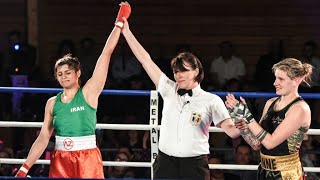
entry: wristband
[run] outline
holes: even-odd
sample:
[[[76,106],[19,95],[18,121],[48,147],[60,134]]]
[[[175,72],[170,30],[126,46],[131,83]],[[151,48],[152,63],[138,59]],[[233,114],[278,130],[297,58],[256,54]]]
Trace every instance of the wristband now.
[[[28,172],[30,168],[27,164],[24,163],[20,168],[15,176],[16,177],[26,177]]]

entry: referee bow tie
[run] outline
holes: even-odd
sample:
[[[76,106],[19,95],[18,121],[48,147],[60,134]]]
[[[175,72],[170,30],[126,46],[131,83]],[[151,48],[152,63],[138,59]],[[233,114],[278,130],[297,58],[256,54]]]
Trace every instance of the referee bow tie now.
[[[180,89],[176,92],[181,96],[182,96],[186,94],[187,94],[191,97],[193,94],[192,90]]]

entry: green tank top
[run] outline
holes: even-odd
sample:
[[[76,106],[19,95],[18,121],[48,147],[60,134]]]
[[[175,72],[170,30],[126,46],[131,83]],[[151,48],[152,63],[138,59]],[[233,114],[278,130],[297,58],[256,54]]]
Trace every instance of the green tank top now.
[[[96,109],[91,106],[86,102],[82,92],[82,89],[80,88],[72,100],[68,103],[62,103],[61,98],[62,92],[58,93],[56,97],[55,103],[53,109],[53,125],[55,129],[56,136],[69,137],[84,136],[91,135],[95,135],[96,121]]]

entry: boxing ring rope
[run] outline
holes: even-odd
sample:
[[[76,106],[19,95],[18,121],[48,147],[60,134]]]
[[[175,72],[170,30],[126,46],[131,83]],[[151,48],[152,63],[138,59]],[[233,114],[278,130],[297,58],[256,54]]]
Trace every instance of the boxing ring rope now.
[[[246,165],[226,164],[209,164],[209,168],[212,169],[219,169],[238,170],[257,170],[258,166],[259,165]],[[121,162],[107,161],[103,161],[103,165],[106,166],[119,166],[138,167],[152,167],[152,163],[148,162]],[[25,159],[2,158],[1,158],[0,159],[0,163],[7,164],[23,164],[25,160]],[[309,172],[313,172],[320,173],[320,168],[318,167],[304,167],[304,171]],[[50,160],[44,160],[40,159],[34,164],[43,164],[48,165],[50,164]]]
[[[98,129],[117,130],[149,130],[152,128],[154,128],[158,130],[160,129],[161,125],[156,126],[152,125],[148,125],[130,124],[97,124],[96,128]],[[43,122],[27,122],[9,121],[0,121],[0,127],[30,127],[41,128]],[[307,133],[307,135],[320,135],[320,129],[309,129]],[[220,128],[214,127],[210,127],[209,130],[209,132],[225,132]]]
[[[62,91],[64,89],[60,88],[40,88],[20,87],[0,87],[0,93],[10,93],[14,92],[29,93],[57,93]],[[121,95],[140,96],[150,96],[150,90],[104,90],[103,89],[102,94],[107,95]],[[229,92],[232,93],[236,96],[241,96],[245,98],[269,98],[277,96],[275,93],[261,92]],[[305,99],[320,99],[320,94],[318,93],[298,93]],[[228,92],[210,92],[220,96],[226,96]]]
[[[157,132],[160,128],[160,125],[158,125],[157,112],[158,100],[152,99],[153,98],[158,97],[157,91],[141,90],[103,90],[102,94],[107,95],[119,95],[142,96],[150,96],[150,125],[128,124],[97,124],[96,129],[121,130],[151,130],[150,139],[152,141],[151,137],[158,137],[158,134],[156,133],[152,136],[152,132]],[[14,87],[0,87],[0,92],[5,93],[19,92],[22,93],[58,93],[64,89],[58,88],[36,88]],[[118,166],[141,167],[150,167],[153,172],[152,164],[154,160],[151,155],[151,162],[123,162],[107,161],[103,161],[103,166]],[[225,164],[209,164],[209,169],[218,169],[241,170],[257,170],[258,165],[247,165]],[[0,121],[0,127],[33,127],[40,128],[43,123],[41,122],[27,122],[5,121]],[[254,92],[231,92],[236,96],[241,96],[245,98],[268,98],[278,96],[274,93]],[[4,158],[0,158],[0,163],[7,164],[24,164],[25,159]],[[300,93],[301,96],[306,99],[320,99],[320,93]],[[320,173],[320,167],[304,167],[305,172],[313,172]],[[151,142],[151,153],[157,153],[158,151],[157,140],[156,138],[155,142]],[[306,133],[309,135],[320,135],[320,129],[311,129]],[[35,164],[50,164],[50,160],[39,159]],[[223,132],[220,128],[210,127],[209,130],[211,132]],[[227,95],[227,92],[211,92],[219,96],[223,96]]]

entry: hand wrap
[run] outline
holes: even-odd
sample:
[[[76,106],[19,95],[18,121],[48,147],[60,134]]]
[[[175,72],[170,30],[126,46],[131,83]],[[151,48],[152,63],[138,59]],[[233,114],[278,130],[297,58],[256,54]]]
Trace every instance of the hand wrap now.
[[[238,119],[244,119],[244,122],[245,120],[246,124],[248,124],[252,122],[253,122],[254,118],[250,111],[249,110],[247,105],[239,102],[240,103],[238,103],[232,108],[228,108],[229,113],[231,117],[233,120]]]

